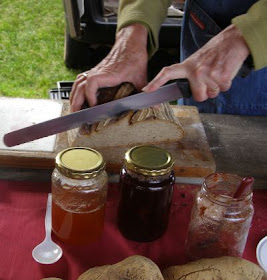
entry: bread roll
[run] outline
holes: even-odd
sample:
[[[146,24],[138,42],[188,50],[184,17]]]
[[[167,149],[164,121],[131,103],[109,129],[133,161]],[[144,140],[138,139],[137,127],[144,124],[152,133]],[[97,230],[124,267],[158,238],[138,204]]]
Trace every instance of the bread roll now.
[[[81,275],[77,280],[164,280],[160,271],[157,265],[151,260],[145,257],[137,255],[133,255],[115,264],[111,265],[106,265],[99,267],[95,267],[88,270]]]
[[[265,280],[266,275],[263,270],[257,265],[251,262],[244,259],[235,257],[225,256],[225,257],[205,259],[202,259],[182,265],[172,266],[162,271],[162,273],[165,280],[230,280]]]
[[[63,280],[61,278],[51,277],[47,278],[43,278],[40,280]]]

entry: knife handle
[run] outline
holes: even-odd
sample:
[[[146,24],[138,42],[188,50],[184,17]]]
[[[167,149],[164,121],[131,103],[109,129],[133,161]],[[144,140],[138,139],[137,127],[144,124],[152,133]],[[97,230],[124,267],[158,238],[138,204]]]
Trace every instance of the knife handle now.
[[[237,76],[239,76],[243,78],[246,78],[251,72],[254,68],[253,60],[251,55],[249,55],[245,61],[243,63],[237,74]]]
[[[188,79],[177,79],[176,81],[177,85],[180,89],[182,93],[184,98],[188,98],[192,97],[192,94],[190,86]]]

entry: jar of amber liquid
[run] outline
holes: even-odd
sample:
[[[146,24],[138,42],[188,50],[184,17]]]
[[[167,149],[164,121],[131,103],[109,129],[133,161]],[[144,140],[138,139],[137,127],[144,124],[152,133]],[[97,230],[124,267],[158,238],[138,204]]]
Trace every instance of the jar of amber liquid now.
[[[62,151],[56,157],[55,168],[52,174],[52,229],[57,238],[67,243],[74,244],[85,244],[90,243],[96,240],[100,237],[103,230],[104,222],[105,208],[107,193],[107,175],[105,171],[105,164],[100,153],[92,149],[80,147],[74,147]]]
[[[250,227],[254,211],[252,200],[252,190],[248,189],[241,195],[235,199],[235,194],[241,182],[242,178],[235,174],[219,173],[214,173],[206,178],[197,196],[191,212],[191,217],[185,249],[188,260],[194,260],[202,258],[209,258],[225,256],[233,256],[242,257]]]
[[[174,163],[170,154],[166,151],[160,148],[153,146],[136,146],[125,153],[125,162],[120,175],[120,197],[118,211],[118,227],[122,234],[128,239],[141,242],[145,242],[152,241],[162,236],[166,230],[168,223],[170,209],[175,178],[172,168]]]

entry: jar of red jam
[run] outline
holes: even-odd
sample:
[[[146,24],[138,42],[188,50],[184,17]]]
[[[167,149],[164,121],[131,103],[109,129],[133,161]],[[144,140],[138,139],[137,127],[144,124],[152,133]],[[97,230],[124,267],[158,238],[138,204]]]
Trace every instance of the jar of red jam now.
[[[225,256],[233,256],[242,257],[250,227],[254,211],[252,200],[252,187],[244,189],[240,193],[240,187],[242,178],[235,174],[219,173],[215,173],[206,178],[197,196],[191,212],[191,219],[188,232],[185,249],[188,260],[194,260],[202,258],[209,258]],[[239,192],[238,196],[234,195]]]
[[[167,228],[175,178],[174,173],[172,169],[174,162],[170,154],[166,151],[158,147],[152,146],[138,146],[132,148],[126,152],[125,156],[124,165],[121,171],[120,178],[120,197],[118,211],[118,227],[122,234],[128,239],[141,242],[145,242],[152,241],[162,236]]]
[[[67,243],[74,244],[85,244],[90,243],[98,239],[101,235],[103,230],[106,200],[107,194],[107,175],[105,171],[105,163],[100,153],[93,149],[80,147],[74,147],[62,151],[57,155],[55,163],[55,168],[52,174],[52,229],[54,234],[61,240]]]

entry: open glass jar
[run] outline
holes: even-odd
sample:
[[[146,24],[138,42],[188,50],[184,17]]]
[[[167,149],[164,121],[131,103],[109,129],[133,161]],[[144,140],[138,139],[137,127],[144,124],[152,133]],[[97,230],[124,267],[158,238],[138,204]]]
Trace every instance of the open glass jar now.
[[[120,180],[120,196],[118,212],[118,226],[122,234],[128,239],[143,242],[152,241],[158,238],[164,233],[167,228],[175,178],[172,168],[174,163],[170,154],[166,151],[160,148],[153,146],[138,146],[129,150],[125,155],[124,165],[121,171]]]
[[[252,200],[252,189],[250,188],[236,198],[234,196],[241,184],[242,178],[235,174],[219,173],[215,173],[210,175],[205,179],[200,191],[197,195],[192,209],[191,216],[185,249],[188,260],[194,260],[202,258],[208,258],[226,256],[235,256],[242,257],[250,227],[254,211]]]
[[[105,164],[100,153],[92,149],[80,147],[74,147],[62,151],[56,156],[55,168],[52,174],[52,229],[55,235],[61,240],[67,243],[74,244],[85,244],[90,243],[98,239],[103,231],[105,210],[107,191],[107,175],[105,171]]]

